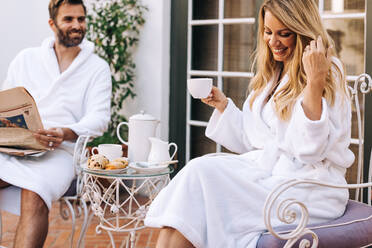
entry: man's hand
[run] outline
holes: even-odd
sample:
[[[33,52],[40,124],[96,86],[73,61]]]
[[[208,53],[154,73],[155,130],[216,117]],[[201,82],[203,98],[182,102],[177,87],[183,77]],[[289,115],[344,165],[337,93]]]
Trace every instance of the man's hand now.
[[[62,128],[51,128],[49,129],[41,129],[34,133],[34,136],[38,141],[40,143],[46,147],[52,150],[55,148],[57,148],[64,140],[64,132]]]

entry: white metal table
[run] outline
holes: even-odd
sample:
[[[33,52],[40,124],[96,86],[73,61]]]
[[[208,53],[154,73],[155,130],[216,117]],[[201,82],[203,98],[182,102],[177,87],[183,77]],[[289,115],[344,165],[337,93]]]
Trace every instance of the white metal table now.
[[[145,173],[138,174],[129,168],[126,174],[112,174],[109,172],[83,169],[84,176],[83,199],[91,202],[91,207],[93,214],[99,218],[100,222],[96,227],[96,232],[100,234],[103,229],[108,233],[113,248],[115,244],[112,232],[128,232],[130,237],[126,242],[126,247],[134,247],[136,237],[134,233],[138,230],[145,228],[143,221],[146,215],[148,208],[152,201],[160,191],[163,188],[167,185],[170,179],[169,174],[173,172],[173,168],[169,167],[161,171],[150,173]],[[104,184],[103,179],[107,179],[105,183]]]

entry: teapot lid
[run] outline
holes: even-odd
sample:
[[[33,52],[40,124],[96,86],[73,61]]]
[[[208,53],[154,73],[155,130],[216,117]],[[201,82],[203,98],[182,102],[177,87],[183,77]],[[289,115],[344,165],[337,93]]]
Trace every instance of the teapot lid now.
[[[130,120],[134,120],[149,121],[155,121],[156,119],[156,118],[148,114],[147,113],[146,115],[144,110],[142,110],[141,109],[140,114],[138,114],[134,115],[129,118]]]

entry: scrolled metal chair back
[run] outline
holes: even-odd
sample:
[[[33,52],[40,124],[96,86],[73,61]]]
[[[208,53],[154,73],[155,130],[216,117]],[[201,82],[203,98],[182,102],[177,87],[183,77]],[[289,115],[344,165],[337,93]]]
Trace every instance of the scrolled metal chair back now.
[[[357,120],[357,128],[358,134],[357,132],[358,138],[356,139],[352,139],[352,144],[357,144],[358,146],[357,176],[357,180],[356,183],[359,184],[363,181],[363,163],[364,141],[364,135],[362,123],[362,119],[361,108],[359,100],[359,96],[360,92],[363,96],[369,93],[372,89],[372,80],[369,74],[363,73],[358,76],[354,81],[353,87],[349,86],[348,87],[351,95],[351,99],[354,103]],[[366,188],[356,188],[355,195],[355,200],[363,202],[363,191],[367,189],[368,195],[367,203],[371,206],[371,187]],[[368,182],[372,182],[372,173],[371,168],[372,164],[372,157],[369,163],[369,172]]]
[[[311,234],[313,240],[311,248],[317,247],[319,242],[318,236],[311,229],[307,228],[309,217],[308,208],[302,203],[294,198],[285,199],[280,201],[280,197],[282,193],[295,186],[301,184],[308,184],[317,185],[321,187],[357,189],[355,199],[362,201],[363,191],[360,195],[360,188],[367,188],[368,192],[368,204],[371,205],[372,171],[372,156],[369,165],[369,171],[368,182],[362,184],[363,172],[363,152],[364,140],[362,128],[361,108],[359,102],[359,93],[366,94],[372,90],[372,78],[367,74],[362,74],[355,79],[353,88],[350,86],[346,87],[350,90],[351,98],[355,105],[355,109],[357,117],[358,129],[358,139],[351,140],[353,144],[358,144],[358,167],[357,184],[350,184],[344,185],[330,184],[314,180],[299,180],[295,179],[289,180],[281,184],[268,195],[264,207],[264,222],[269,232],[276,237],[287,241],[284,247],[291,247],[306,234]],[[293,230],[286,233],[279,233],[274,230],[271,223],[271,213],[275,206],[279,206],[276,209],[276,215],[282,223],[293,224],[298,218],[299,220],[297,227]],[[302,239],[300,243],[300,247],[310,247],[311,242],[306,239]],[[299,217],[293,209],[290,208],[293,206],[297,206],[300,210]]]

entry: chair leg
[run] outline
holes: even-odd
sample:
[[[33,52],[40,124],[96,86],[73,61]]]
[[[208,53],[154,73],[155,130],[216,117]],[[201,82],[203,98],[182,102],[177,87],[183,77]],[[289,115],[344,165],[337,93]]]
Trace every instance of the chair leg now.
[[[71,215],[72,224],[70,240],[70,247],[73,248],[73,244],[75,229],[76,220],[74,208],[70,201],[71,200],[69,200],[65,198],[61,198],[63,199],[63,203],[65,203],[69,210],[69,212]],[[63,212],[63,215],[62,213],[62,206],[61,207],[61,214],[64,219],[67,219],[68,214],[65,213],[67,212]],[[62,202],[61,203],[62,205]]]
[[[87,228],[92,218],[93,214],[94,213],[90,214],[90,209],[89,211],[86,203],[83,199],[79,199],[81,207],[82,207],[84,217],[83,218],[83,222],[81,228],[81,230],[77,244],[77,246],[78,248],[81,246],[86,233]]]
[[[0,245],[2,241],[2,230],[3,232],[2,223],[2,214],[0,210]]]

